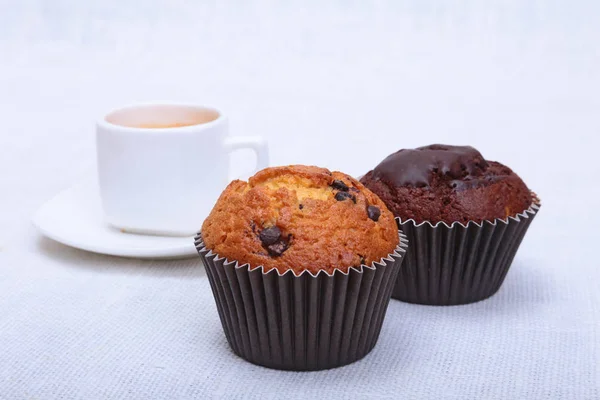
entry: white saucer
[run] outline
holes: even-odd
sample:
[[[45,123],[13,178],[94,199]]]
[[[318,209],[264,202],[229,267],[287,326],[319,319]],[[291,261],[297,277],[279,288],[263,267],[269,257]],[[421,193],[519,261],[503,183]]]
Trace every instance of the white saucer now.
[[[191,257],[197,255],[193,237],[168,237],[125,233],[109,225],[104,221],[100,201],[98,187],[96,181],[93,176],[85,180],[82,184],[78,184],[62,192],[42,206],[33,217],[33,223],[43,235],[66,245],[92,252],[124,257],[162,259]]]

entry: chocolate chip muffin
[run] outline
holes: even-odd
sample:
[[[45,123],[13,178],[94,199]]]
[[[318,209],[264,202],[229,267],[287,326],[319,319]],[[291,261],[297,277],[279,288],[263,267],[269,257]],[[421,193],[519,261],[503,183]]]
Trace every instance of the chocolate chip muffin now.
[[[405,236],[398,231],[394,217],[379,198],[357,181],[345,174],[321,168],[298,165],[263,169],[247,182],[234,181],[223,192],[196,238],[195,245],[206,269],[227,341],[236,354],[253,363],[273,368],[289,370],[318,370],[337,367],[353,362],[365,356],[376,344],[407,246]]]
[[[237,261],[241,264],[248,263],[252,268],[263,266],[265,272],[275,268],[281,273],[292,269],[296,275],[306,270],[314,274],[321,270],[331,273],[337,269],[346,272],[348,268],[376,262],[393,252],[398,244],[398,233],[394,217],[381,200],[354,178],[339,172],[332,172],[323,168],[299,165],[268,168],[259,172],[247,182],[236,180],[225,189],[202,227],[202,237],[207,248],[228,259]]]
[[[532,194],[523,181],[509,168],[498,162],[485,160],[479,151],[469,146],[453,146],[436,144],[414,149],[404,149],[390,155],[362,178],[361,182],[379,196],[393,213],[402,220],[413,219],[418,223],[428,221],[434,224],[442,221],[449,225],[455,222],[466,223],[471,220],[480,223],[485,220],[503,219],[521,213],[532,205]]]

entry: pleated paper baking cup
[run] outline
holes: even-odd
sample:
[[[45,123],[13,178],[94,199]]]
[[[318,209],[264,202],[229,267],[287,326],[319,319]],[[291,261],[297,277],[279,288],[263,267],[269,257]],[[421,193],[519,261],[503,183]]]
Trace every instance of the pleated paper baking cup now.
[[[281,274],[275,269],[265,272],[262,267],[251,269],[249,265],[226,260],[206,248],[200,234],[196,237],[195,245],[206,269],[226,338],[234,353],[252,363],[276,369],[293,370],[318,370],[338,367],[359,360],[370,352],[377,342],[393,288],[406,252],[407,238],[399,231],[400,243],[393,253],[369,266],[351,267],[347,273],[337,270],[330,274],[320,270],[315,276],[307,271],[297,275],[291,270]]]
[[[455,305],[471,303],[488,298],[497,292],[501,286],[524,236],[540,207],[539,199],[534,194],[534,202],[530,208],[513,217],[478,223],[471,221],[465,225],[456,222],[449,226],[442,222],[433,225],[428,222],[418,224],[413,220],[402,221],[396,218],[399,228],[408,236],[409,248],[401,271],[391,297],[405,302],[430,305]]]

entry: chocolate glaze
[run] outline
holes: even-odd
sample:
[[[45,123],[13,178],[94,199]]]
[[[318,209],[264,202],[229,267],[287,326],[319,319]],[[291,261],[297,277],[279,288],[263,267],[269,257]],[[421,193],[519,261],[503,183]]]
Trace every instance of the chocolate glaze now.
[[[490,221],[515,215],[530,207],[532,200],[531,193],[523,181],[509,168],[498,162],[484,160],[480,153],[472,147],[462,146],[431,145],[412,150],[401,150],[389,156],[374,169],[363,176],[361,183],[378,195],[394,215],[402,220],[412,219],[418,223],[425,221],[436,223],[442,221],[449,225],[455,222],[467,223],[471,221],[480,222],[484,220]]]
[[[431,185],[433,177],[437,175],[453,181],[449,184],[458,190],[486,184],[485,179],[481,179],[488,166],[488,164],[480,153],[471,146],[455,146],[435,144],[414,149],[404,149],[392,154],[382,161],[373,171],[373,177],[395,186],[427,187]]]

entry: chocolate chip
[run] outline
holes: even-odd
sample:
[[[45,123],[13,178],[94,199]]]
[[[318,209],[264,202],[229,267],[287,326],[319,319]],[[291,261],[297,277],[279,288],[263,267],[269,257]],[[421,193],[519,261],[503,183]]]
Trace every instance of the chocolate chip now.
[[[377,222],[381,214],[380,210],[378,207],[371,205],[370,204],[367,208],[367,213],[369,218],[376,222]]]
[[[304,207],[303,204],[299,204],[299,208],[301,211]]]
[[[345,192],[346,192],[350,189],[349,188],[343,181],[335,179],[330,186],[335,189]]]
[[[273,244],[267,246],[267,249],[270,255],[274,257],[280,256],[288,249],[289,245],[288,241],[281,240]]]
[[[337,194],[336,192],[335,199],[338,201],[343,201],[348,199],[352,199],[353,202],[356,203],[356,197],[353,195],[347,192],[338,192]]]
[[[281,236],[281,232],[279,228],[275,226],[261,230],[259,237],[264,246],[269,246],[274,244],[279,240]]]

